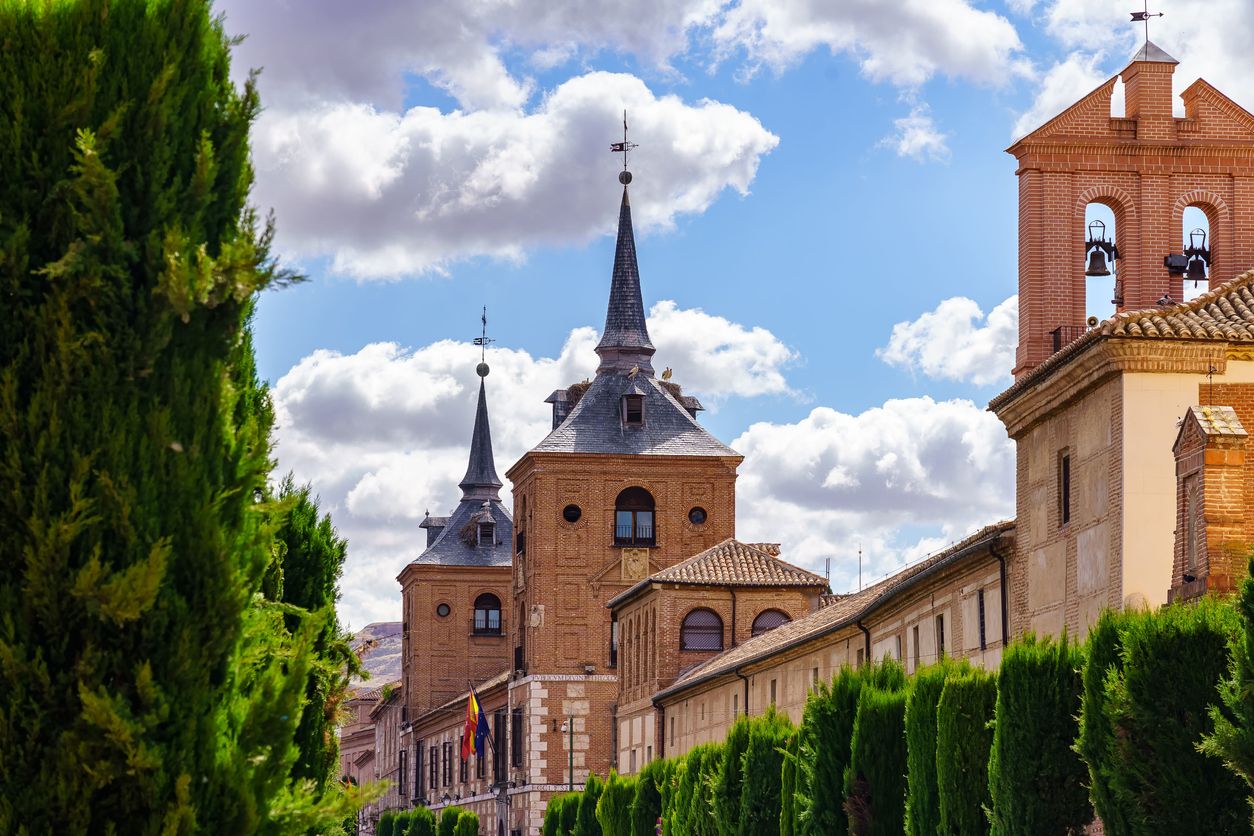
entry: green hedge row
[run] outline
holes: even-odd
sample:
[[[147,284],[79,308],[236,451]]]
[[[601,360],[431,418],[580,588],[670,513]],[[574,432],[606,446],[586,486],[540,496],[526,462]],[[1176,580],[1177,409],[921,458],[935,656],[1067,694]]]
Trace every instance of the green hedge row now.
[[[798,728],[772,709],[758,717],[737,719],[723,743],[699,745],[681,756],[647,764],[634,780],[611,774],[604,787],[592,779],[585,791],[550,800],[543,836],[653,836],[659,823],[665,836],[925,836],[1022,836],[1082,832],[1099,817],[1110,836],[1198,832],[1225,835],[1249,832],[1254,794],[1254,581],[1246,580],[1238,603],[1209,599],[1150,612],[1106,613],[1093,625],[1084,644],[1026,636],[1006,648],[998,671],[988,672],[946,659],[909,677],[894,660],[842,671],[810,694]],[[583,826],[585,799],[595,796],[596,831]]]

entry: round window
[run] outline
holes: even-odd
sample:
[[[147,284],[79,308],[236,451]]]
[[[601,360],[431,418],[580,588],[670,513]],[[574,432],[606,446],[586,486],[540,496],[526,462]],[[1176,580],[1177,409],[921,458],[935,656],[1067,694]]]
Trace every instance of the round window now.
[[[446,617],[450,614],[451,610],[450,606],[446,603],[440,603],[436,609],[436,614],[442,618]]]
[[[581,518],[581,508],[575,504],[568,504],[563,510],[562,515],[565,521],[569,523],[575,523]]]
[[[707,518],[707,513],[704,508],[698,507],[694,507],[689,512],[688,517],[690,522],[695,525],[700,525],[704,524]]]

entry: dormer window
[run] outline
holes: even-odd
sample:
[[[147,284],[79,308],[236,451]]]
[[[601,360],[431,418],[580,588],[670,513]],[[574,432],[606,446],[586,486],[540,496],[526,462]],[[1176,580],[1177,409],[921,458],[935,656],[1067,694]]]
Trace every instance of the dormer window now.
[[[626,426],[642,426],[644,421],[644,399],[643,395],[637,394],[628,394],[623,396],[622,401],[622,411],[623,421]]]
[[[482,522],[478,524],[478,545],[483,546],[495,546],[495,524],[492,522]]]

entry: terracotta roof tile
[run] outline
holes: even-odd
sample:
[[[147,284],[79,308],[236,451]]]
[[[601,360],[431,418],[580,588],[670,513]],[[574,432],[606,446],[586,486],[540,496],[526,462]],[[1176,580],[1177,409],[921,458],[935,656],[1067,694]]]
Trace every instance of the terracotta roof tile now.
[[[990,401],[989,408],[995,411],[1099,340],[1110,338],[1162,339],[1237,342],[1254,342],[1254,270],[1245,273],[1186,303],[1157,308],[1119,313],[1101,323],[1048,358]]]
[[[657,696],[665,696],[772,655],[783,650],[852,624],[889,601],[894,594],[931,569],[938,568],[962,558],[976,548],[988,546],[1013,532],[1014,522],[1004,521],[983,528],[958,543],[859,592],[835,597],[815,612],[755,637],[709,660],[678,678],[675,683],[659,692]]]

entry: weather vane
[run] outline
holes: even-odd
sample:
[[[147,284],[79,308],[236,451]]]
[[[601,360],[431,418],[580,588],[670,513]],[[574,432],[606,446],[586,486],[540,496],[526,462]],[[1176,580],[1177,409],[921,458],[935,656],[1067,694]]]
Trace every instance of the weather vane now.
[[[616,142],[611,144],[611,153],[621,153],[623,156],[623,170],[619,176],[620,183],[626,185],[630,183],[632,179],[632,175],[628,170],[628,155],[629,151],[637,147],[637,143],[632,143],[628,141],[628,134],[627,115],[624,109],[623,118],[623,122],[624,138],[622,142]]]
[[[473,343],[475,345],[481,347],[481,362],[476,369],[480,377],[486,377],[488,373],[488,366],[486,363],[486,347],[496,340],[486,337],[486,331],[487,321],[485,305],[482,312],[481,321],[482,325],[481,336],[474,338]]]
[[[1152,17],[1163,17],[1164,13],[1160,12],[1156,13],[1152,13],[1148,12],[1148,0],[1143,0],[1143,10],[1138,12],[1135,11],[1130,13],[1132,22],[1143,22],[1145,27],[1145,40],[1148,45],[1149,42],[1149,19]]]

